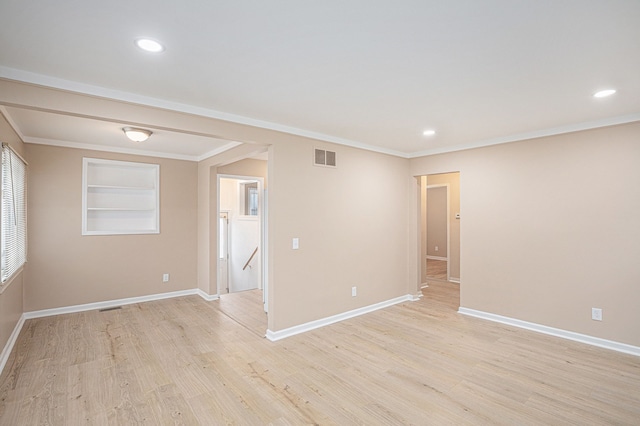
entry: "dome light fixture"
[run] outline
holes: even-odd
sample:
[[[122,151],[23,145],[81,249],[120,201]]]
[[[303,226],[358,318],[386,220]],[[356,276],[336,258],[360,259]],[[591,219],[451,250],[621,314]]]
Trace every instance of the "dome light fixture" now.
[[[143,142],[147,140],[151,136],[152,132],[148,130],[144,129],[137,128],[131,127],[124,127],[122,130],[129,139],[134,142]]]
[[[165,50],[163,45],[157,41],[152,39],[146,38],[139,38],[135,40],[136,46],[145,51],[153,53],[159,53]]]
[[[602,98],[610,96],[616,93],[616,90],[614,89],[605,89],[607,90],[603,90],[596,92],[593,96],[596,98]]]
[[[428,129],[423,132],[424,137],[425,136],[432,136],[436,134],[436,131],[432,129]]]

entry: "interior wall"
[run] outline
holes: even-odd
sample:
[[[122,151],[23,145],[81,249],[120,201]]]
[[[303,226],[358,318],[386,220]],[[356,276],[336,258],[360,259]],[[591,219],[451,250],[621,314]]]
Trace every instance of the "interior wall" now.
[[[217,182],[218,168],[238,162],[268,149],[265,145],[241,144],[222,153],[197,163],[197,282],[198,288],[208,295],[217,295],[217,249],[218,197]],[[250,127],[242,127],[238,130],[251,131]]]
[[[640,123],[628,124],[476,149],[411,159],[411,175],[425,175],[459,170],[465,184],[461,188],[461,257],[465,259],[461,266],[461,306],[623,343],[640,346],[640,311],[636,308],[640,295],[640,270],[637,266],[637,257],[640,252],[640,222],[635,219],[640,207],[640,192],[637,187],[640,180]],[[603,321],[592,321],[591,307],[603,308]],[[595,203],[594,194],[600,195]]]
[[[427,188],[427,256],[447,257],[447,206],[448,190],[446,186],[441,187]]]
[[[27,273],[29,262],[21,272],[17,273],[5,283],[0,285],[0,350],[5,347],[23,312],[23,296],[24,278]],[[4,117],[0,112],[0,142],[7,143],[24,158],[24,144]],[[29,165],[27,174],[31,172],[31,165]]]
[[[419,220],[418,227],[420,235],[417,251],[417,265],[419,265],[420,273],[420,286],[427,285],[427,274],[426,261],[425,261],[427,253],[427,176],[419,176],[415,178],[418,188],[418,215]]]
[[[409,220],[417,220],[416,180],[408,174],[409,160],[349,147],[335,145],[271,131],[257,130],[250,138],[269,146],[268,176],[269,188],[269,249],[268,268],[269,284],[268,303],[269,307],[268,328],[273,332],[405,295],[418,293],[419,276],[416,272],[417,260],[408,257],[414,239],[410,237]],[[218,172],[223,166],[261,148],[245,144],[199,163],[199,204],[215,211],[213,200],[217,195],[207,174]],[[336,151],[338,156],[338,167],[332,168],[313,166],[314,147]],[[205,214],[199,210],[199,224],[206,228],[210,237],[209,247],[216,248],[216,225],[205,219]],[[199,266],[199,282],[202,287],[214,288],[215,278],[213,273]],[[292,250],[292,238],[299,238],[300,249]],[[357,287],[357,297],[350,296],[352,286]],[[198,254],[206,261],[208,255],[203,251]],[[407,213],[407,207],[413,203],[415,208]],[[207,234],[199,231],[200,237]]]
[[[268,169],[267,161],[248,158],[242,160],[236,161],[232,163],[220,166],[216,169],[218,174],[233,175],[241,176],[260,177],[264,178],[264,189],[267,189],[268,185],[268,181],[267,177],[268,172],[267,167]]]
[[[427,185],[432,185],[449,184],[449,201],[450,205],[449,214],[449,240],[450,245],[449,256],[449,263],[450,279],[460,281],[460,229],[461,219],[456,219],[456,214],[460,212],[460,173],[455,172],[445,173],[435,174],[427,176]]]
[[[25,310],[30,311],[191,289],[196,286],[197,224],[197,163],[193,162],[30,144],[26,144],[26,153],[29,163],[28,219],[29,229],[29,267],[28,284],[25,288]],[[160,164],[160,234],[81,236],[82,157],[99,158]],[[162,283],[162,273],[170,273],[169,283]]]
[[[273,144],[269,164],[274,166],[270,171],[269,219],[270,259],[270,282],[269,297],[275,309],[270,308],[269,329],[275,331],[417,292],[419,277],[415,272],[416,264],[409,256],[409,230],[407,206],[414,201],[417,183],[407,172],[409,160],[354,148],[291,137],[283,137]],[[333,150],[337,153],[337,168],[313,166],[313,148]],[[292,238],[299,238],[300,249],[292,250]],[[351,297],[351,288],[357,286],[357,297]],[[412,264],[413,272],[407,274],[408,264]]]

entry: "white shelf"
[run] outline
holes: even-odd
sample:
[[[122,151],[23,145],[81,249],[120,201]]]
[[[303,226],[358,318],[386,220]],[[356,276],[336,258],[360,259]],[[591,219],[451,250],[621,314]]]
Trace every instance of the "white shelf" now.
[[[88,158],[83,158],[83,199],[82,214],[83,221],[82,235],[143,234],[159,233],[159,165],[155,164],[127,162]]]
[[[88,206],[87,211],[155,211],[155,209],[139,208],[126,208],[115,207],[111,208],[93,207],[89,207]]]
[[[104,185],[100,185],[91,184],[87,185],[87,189],[109,190],[153,190],[156,188],[152,187],[144,187],[126,186]]]

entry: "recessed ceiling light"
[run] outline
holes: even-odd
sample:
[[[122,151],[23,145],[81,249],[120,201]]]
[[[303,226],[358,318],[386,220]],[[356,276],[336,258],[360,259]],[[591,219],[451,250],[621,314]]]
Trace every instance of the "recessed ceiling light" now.
[[[432,136],[436,134],[435,130],[431,129],[427,129],[429,130],[425,130],[423,133],[424,136]]]
[[[153,53],[159,53],[164,51],[164,46],[158,42],[154,40],[146,38],[140,38],[135,40],[135,44],[141,49]]]
[[[614,89],[605,89],[607,90],[602,90],[595,93],[593,96],[597,98],[601,98],[610,96],[616,93],[616,90]]]

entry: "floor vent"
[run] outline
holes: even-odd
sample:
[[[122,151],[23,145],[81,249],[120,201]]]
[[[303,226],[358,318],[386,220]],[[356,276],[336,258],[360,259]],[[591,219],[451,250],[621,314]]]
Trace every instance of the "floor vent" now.
[[[120,306],[115,306],[117,307],[112,307],[100,309],[97,311],[101,312],[105,312],[109,311],[122,309],[122,307]]]
[[[336,152],[332,151],[325,150],[319,149],[315,149],[314,156],[314,165],[329,167],[336,167],[337,163],[336,162]]]

